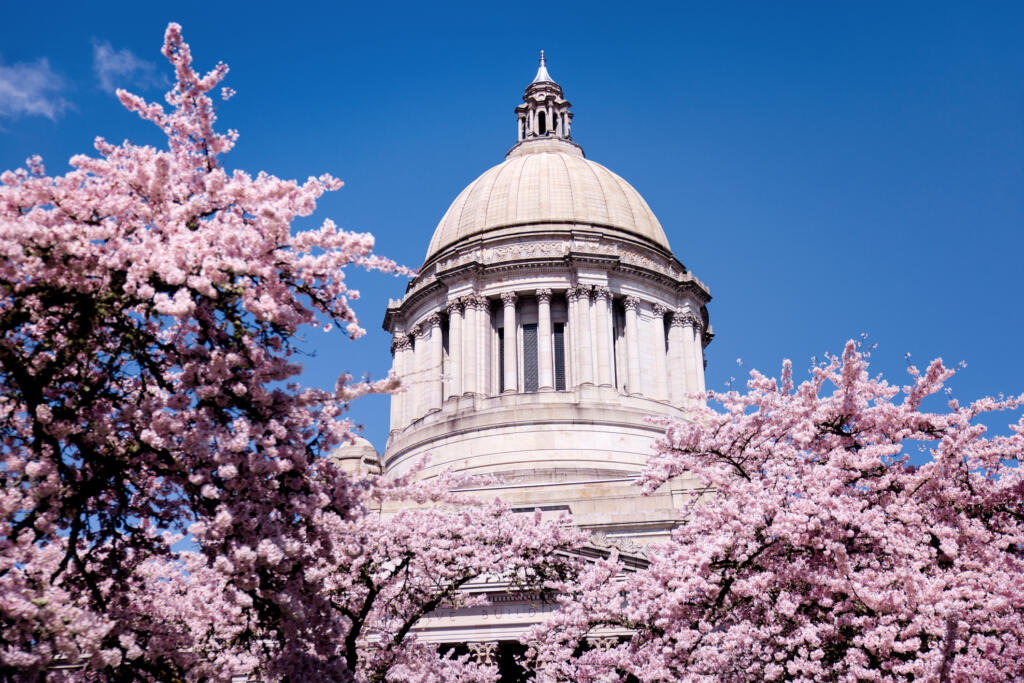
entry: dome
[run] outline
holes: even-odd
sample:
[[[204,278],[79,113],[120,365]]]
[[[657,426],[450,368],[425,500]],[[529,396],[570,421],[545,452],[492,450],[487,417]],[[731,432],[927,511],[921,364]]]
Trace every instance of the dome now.
[[[534,226],[546,232],[561,229],[570,230],[576,226],[591,226],[611,233],[620,238],[638,239],[670,252],[668,240],[662,226],[641,195],[625,180],[601,165],[585,158],[577,145],[556,138],[522,141],[510,151],[506,161],[486,171],[459,194],[437,226],[427,252],[426,261],[461,241],[481,237],[484,233],[512,228]]]
[[[352,474],[359,473],[375,473],[379,468],[379,456],[376,450],[368,440],[360,436],[353,435],[351,441],[343,442],[329,454],[328,458],[343,470]]]

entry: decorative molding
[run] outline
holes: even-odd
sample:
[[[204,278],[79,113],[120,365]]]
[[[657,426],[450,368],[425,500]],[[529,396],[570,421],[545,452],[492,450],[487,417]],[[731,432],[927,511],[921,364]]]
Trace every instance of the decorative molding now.
[[[564,257],[568,251],[566,242],[559,241],[531,242],[533,241],[486,248],[482,252],[482,261],[489,264],[501,262],[534,258]]]
[[[475,663],[481,665],[492,665],[496,664],[495,659],[499,642],[497,641],[489,641],[485,642],[466,643],[472,658]]]
[[[550,303],[552,295],[552,289],[538,289],[535,293],[539,303]]]
[[[638,310],[640,302],[639,298],[631,295],[627,296],[623,299],[623,305],[625,310]]]
[[[506,292],[502,292],[500,296],[503,303],[505,307],[511,306],[515,306],[517,298],[517,294],[511,290]]]

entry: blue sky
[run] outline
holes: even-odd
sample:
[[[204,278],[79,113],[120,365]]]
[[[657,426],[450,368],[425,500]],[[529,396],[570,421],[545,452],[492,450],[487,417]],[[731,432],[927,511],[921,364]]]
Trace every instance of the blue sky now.
[[[590,157],[623,176],[644,195],[664,226],[677,257],[710,287],[715,342],[708,348],[708,387],[715,388],[744,373],[735,359],[774,374],[786,356],[799,368],[864,332],[876,344],[874,368],[901,382],[908,352],[919,365],[936,356],[969,365],[952,383],[959,399],[1024,391],[1021,253],[1024,237],[1024,6],[1019,3],[284,3],[9,3],[0,26],[0,168],[18,167],[29,154],[42,154],[50,172],[62,172],[72,154],[90,151],[93,136],[158,143],[154,129],[122,109],[109,89],[119,85],[156,100],[171,74],[158,51],[167,22],[180,22],[201,70],[222,60],[232,67],[226,84],[239,93],[220,109],[220,124],[242,134],[226,166],[299,178],[331,171],[347,185],[323,201],[317,216],[377,236],[380,253],[418,267],[437,221],[459,190],[502,158],[514,141],[514,108],[535,71],[537,51],[546,49],[550,71],[574,106],[574,136]],[[340,372],[382,376],[390,365],[389,338],[379,329],[386,300],[401,295],[404,283],[381,275],[354,276],[364,295],[357,308],[369,335],[353,344],[339,334],[308,334],[305,381],[330,387]],[[386,440],[386,399],[369,397],[354,406],[353,415],[379,449]]]

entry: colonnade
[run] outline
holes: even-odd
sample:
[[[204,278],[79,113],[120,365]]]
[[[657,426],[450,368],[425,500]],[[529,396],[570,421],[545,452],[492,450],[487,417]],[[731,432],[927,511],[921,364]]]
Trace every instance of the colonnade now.
[[[571,138],[571,119],[567,108],[561,107],[557,108],[550,103],[541,110],[545,116],[545,132],[541,133],[538,116],[538,110],[532,109],[520,115],[517,122],[517,132],[519,141],[538,136],[549,135],[560,138]]]
[[[539,392],[555,390],[555,366],[552,313],[552,289],[539,289],[529,293],[501,292],[499,317],[505,332],[502,363],[489,355],[497,320],[492,320],[490,300],[474,293],[447,301],[448,356],[444,357],[442,316],[436,311],[405,333],[395,333],[392,346],[395,372],[405,380],[406,390],[391,397],[391,429],[401,429],[429,412],[441,410],[443,399],[473,394],[497,395],[497,367],[504,367],[500,383],[503,393],[520,393],[521,350],[517,340],[521,295],[535,297],[537,304],[537,385]],[[682,406],[690,393],[705,392],[703,357],[703,323],[689,308],[673,310],[629,296],[621,299],[624,327],[619,343],[625,344],[624,367],[616,368],[616,342],[613,337],[615,300],[608,287],[583,285],[566,290],[568,322],[565,332],[564,359],[566,388],[587,385],[619,387],[622,393],[646,397]]]

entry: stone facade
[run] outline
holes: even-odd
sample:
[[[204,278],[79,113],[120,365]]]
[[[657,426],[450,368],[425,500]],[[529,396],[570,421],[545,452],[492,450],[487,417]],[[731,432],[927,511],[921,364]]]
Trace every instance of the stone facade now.
[[[648,421],[652,417],[685,417],[693,393],[704,391],[704,349],[712,338],[707,309],[709,291],[672,253],[664,230],[640,194],[618,175],[587,159],[571,137],[572,114],[559,86],[550,78],[543,59],[517,110],[517,141],[502,163],[487,171],[460,193],[437,227],[423,265],[401,300],[390,301],[383,325],[393,336],[394,368],[407,388],[392,398],[391,429],[382,464],[386,472],[404,472],[429,453],[432,460],[421,476],[429,477],[444,469],[491,475],[496,482],[479,492],[490,499],[497,495],[518,509],[570,514],[576,524],[593,532],[594,550],[615,545],[641,557],[643,544],[666,537],[691,489],[690,481],[674,481],[648,497],[633,486],[663,428]],[[511,638],[544,611],[531,601],[501,596],[493,587],[477,587],[506,602],[485,614],[436,615],[421,635],[441,642],[487,642]]]

